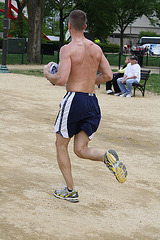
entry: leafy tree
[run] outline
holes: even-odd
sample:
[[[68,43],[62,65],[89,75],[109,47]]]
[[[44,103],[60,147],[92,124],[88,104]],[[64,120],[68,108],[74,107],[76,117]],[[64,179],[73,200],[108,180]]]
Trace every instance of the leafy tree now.
[[[28,0],[27,4],[28,18],[28,38],[27,57],[27,61],[30,63],[40,63],[41,61],[41,47],[42,29],[42,25],[44,10],[45,4],[45,0]]]
[[[24,23],[23,15],[23,11],[27,4],[27,2],[30,0],[20,0],[22,1],[18,0],[15,0],[17,4],[18,12],[18,17],[16,22],[17,30],[18,38],[20,38],[24,37],[23,29]]]
[[[0,32],[3,32],[4,18],[4,14],[1,10],[0,12]],[[0,9],[4,10],[5,6],[5,4],[1,2],[0,3]]]
[[[155,15],[158,19],[159,21],[160,19],[160,0],[157,0],[155,3]],[[158,25],[160,26],[159,22]]]
[[[102,37],[104,38],[108,36],[112,33],[115,28],[119,28],[118,29],[120,33],[120,38],[121,52],[123,48],[123,42],[124,32],[128,25],[132,23],[138,18],[142,16],[144,14],[151,19],[153,18],[155,8],[157,16],[159,16],[160,8],[160,1],[158,0],[128,0],[95,0],[97,1],[89,0],[81,0],[81,5],[83,9],[83,10],[87,12],[88,20],[88,27],[90,31],[94,33],[96,37],[100,38]]]
[[[50,14],[50,13],[53,8],[55,12],[58,11],[59,13],[59,21],[60,37],[60,41],[59,46],[60,48],[63,44],[64,40],[64,23],[67,18],[72,10],[76,8],[78,4],[78,0],[46,0],[45,3],[46,10],[45,15]]]
[[[104,42],[107,37],[112,33],[115,27],[116,22],[115,19],[115,15],[108,7],[108,1],[104,0],[95,0],[97,1],[89,0],[82,0],[81,2],[80,0],[78,7],[87,13],[87,30],[91,33],[97,38],[98,38]]]
[[[107,1],[108,5],[108,8],[109,10],[114,12],[117,23],[118,30],[120,31],[120,42],[121,52],[123,48],[123,40],[124,32],[128,25],[132,23],[138,18],[142,16],[144,14],[150,16],[153,14],[154,10],[154,6],[153,2],[156,0],[149,1],[151,0],[129,0],[131,1],[125,0],[109,0]]]

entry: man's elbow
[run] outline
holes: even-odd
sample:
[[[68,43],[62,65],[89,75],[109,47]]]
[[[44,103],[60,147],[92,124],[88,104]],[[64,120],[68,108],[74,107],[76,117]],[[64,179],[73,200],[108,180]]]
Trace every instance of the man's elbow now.
[[[113,72],[111,72],[109,77],[111,82],[112,78],[113,80]]]
[[[113,72],[108,73],[105,77],[106,81],[111,81],[113,78]]]
[[[57,81],[56,85],[60,86],[64,86],[66,83],[67,82],[66,79],[59,77]]]

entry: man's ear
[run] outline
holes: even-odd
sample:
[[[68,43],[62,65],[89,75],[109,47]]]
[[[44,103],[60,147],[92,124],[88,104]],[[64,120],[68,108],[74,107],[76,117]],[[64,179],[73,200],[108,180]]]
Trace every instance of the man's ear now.
[[[68,29],[71,29],[71,23],[69,21],[68,25]]]
[[[87,24],[85,24],[84,31],[87,27]]]

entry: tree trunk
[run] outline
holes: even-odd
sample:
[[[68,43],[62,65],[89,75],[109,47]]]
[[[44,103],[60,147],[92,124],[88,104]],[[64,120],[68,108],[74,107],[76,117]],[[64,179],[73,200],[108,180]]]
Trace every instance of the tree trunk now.
[[[60,37],[59,48],[61,48],[64,42],[64,33],[63,20],[63,9],[60,9],[60,22],[59,23],[60,27],[59,25],[60,29]]]
[[[122,29],[121,28],[120,37],[120,50],[122,54],[123,52],[123,41],[124,33]]]
[[[28,38],[27,57],[27,62],[30,63],[41,63],[41,47],[42,29],[42,24],[43,16],[44,12],[45,0],[29,0],[27,4],[28,18]]]

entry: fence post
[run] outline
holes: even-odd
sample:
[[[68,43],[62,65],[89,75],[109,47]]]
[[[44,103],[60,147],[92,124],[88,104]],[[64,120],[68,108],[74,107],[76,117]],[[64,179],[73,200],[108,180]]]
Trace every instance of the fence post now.
[[[121,54],[122,54],[120,50],[119,55],[119,68],[120,70],[121,62]]]
[[[146,66],[148,66],[148,52],[147,50],[146,62]]]
[[[6,65],[6,61],[7,47],[7,38],[8,22],[8,0],[5,0],[5,5],[4,20],[3,36],[3,41],[2,56],[2,64],[0,69],[0,73],[9,73],[8,69]]]

